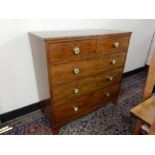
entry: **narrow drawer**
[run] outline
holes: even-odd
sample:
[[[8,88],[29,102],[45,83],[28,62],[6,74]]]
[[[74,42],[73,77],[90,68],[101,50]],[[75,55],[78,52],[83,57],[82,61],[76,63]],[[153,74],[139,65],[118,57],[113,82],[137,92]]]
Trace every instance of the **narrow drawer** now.
[[[124,66],[125,59],[126,53],[117,53],[119,54],[108,55],[100,57],[88,59],[88,60],[77,61],[75,62],[62,64],[56,65],[51,66],[50,69],[52,85],[54,86],[55,85],[61,84],[75,80],[76,80],[87,77],[87,76],[91,76],[101,72],[119,67]]]
[[[113,35],[115,36],[106,37],[106,36],[102,38],[97,40],[97,53],[100,54],[109,54],[119,52],[121,51],[126,52],[127,50],[130,38],[130,36],[121,36]]]
[[[68,42],[52,43],[48,44],[49,58],[49,63],[52,64],[66,62],[75,60],[80,58],[83,57],[87,56],[88,57],[95,54],[96,52],[96,41],[95,39],[92,39],[88,40],[74,41]]]
[[[105,104],[106,102],[116,98],[118,96],[119,90],[119,84],[115,84],[115,85],[105,88],[95,92],[96,93],[91,93],[85,96],[79,98],[73,99],[75,100],[70,100],[67,102],[60,104],[55,104],[54,107],[55,117],[55,121],[58,123],[62,123],[73,119],[88,113]]]
[[[57,86],[52,89],[53,97],[54,102],[63,102],[68,99],[73,98],[73,99],[79,97],[83,95],[88,94],[97,90],[115,83],[120,81],[121,79],[123,68],[120,68],[107,72],[102,73],[95,76],[90,77],[73,82],[69,83],[59,86]]]

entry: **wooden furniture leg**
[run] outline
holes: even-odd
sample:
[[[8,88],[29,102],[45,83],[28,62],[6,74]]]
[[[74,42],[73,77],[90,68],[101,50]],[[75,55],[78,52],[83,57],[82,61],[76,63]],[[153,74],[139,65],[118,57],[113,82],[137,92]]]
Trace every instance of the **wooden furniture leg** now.
[[[142,120],[141,122],[138,118],[133,132],[134,135],[139,135],[140,133],[142,122]]]
[[[52,131],[53,135],[58,135],[59,133],[60,128],[58,127],[52,127]]]

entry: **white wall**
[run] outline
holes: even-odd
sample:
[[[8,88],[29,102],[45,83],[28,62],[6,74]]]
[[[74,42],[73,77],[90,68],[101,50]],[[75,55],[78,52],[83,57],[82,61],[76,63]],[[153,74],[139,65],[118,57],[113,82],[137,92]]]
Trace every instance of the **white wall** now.
[[[150,48],[147,59],[146,64],[149,65],[152,57],[152,55],[155,49],[155,31],[154,33],[151,44]]]
[[[155,20],[0,20],[0,114],[19,108],[23,107],[28,105],[39,101],[36,82],[32,56],[29,40],[27,32],[32,31],[43,30],[82,29],[93,29],[97,28],[116,29],[124,30],[133,32],[126,63],[125,68],[125,72],[144,66],[146,59],[152,36],[154,30]]]

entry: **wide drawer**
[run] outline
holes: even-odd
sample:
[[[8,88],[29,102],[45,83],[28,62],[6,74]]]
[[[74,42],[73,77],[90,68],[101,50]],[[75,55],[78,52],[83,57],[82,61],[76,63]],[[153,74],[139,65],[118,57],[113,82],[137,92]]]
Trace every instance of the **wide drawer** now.
[[[62,123],[73,119],[88,113],[101,106],[106,103],[106,102],[117,98],[119,91],[120,84],[116,84],[109,87],[102,89],[99,90],[93,93],[88,94],[88,95],[77,98],[73,100],[70,100],[64,103],[59,104],[55,104],[54,106],[55,120],[57,123]]]
[[[96,39],[88,39],[90,40],[73,41],[68,42],[52,43],[48,44],[47,49],[48,47],[49,54],[48,52],[49,59],[49,63],[51,64],[63,62],[72,61],[78,59],[82,57],[94,55],[96,52]]]
[[[104,71],[112,69],[118,67],[124,66],[125,59],[126,55],[126,53],[119,53],[117,54],[109,55],[93,58],[85,60],[68,63],[56,65],[54,65],[50,67],[51,81],[53,86],[59,84],[61,84],[75,80],[76,80],[87,77],[87,76],[91,76]]]
[[[76,98],[89,93],[93,92],[97,90],[105,87],[120,81],[121,80],[123,68],[120,68],[106,72],[104,72],[100,74],[83,79],[72,82],[62,85],[53,87],[52,89],[53,97],[54,102],[64,102],[64,101],[72,98]]]
[[[97,40],[97,53],[102,55],[103,54],[109,54],[116,53],[121,51],[125,52],[127,51],[130,38],[129,34],[128,36],[119,36],[115,35],[113,36],[106,37],[106,36],[102,38]]]

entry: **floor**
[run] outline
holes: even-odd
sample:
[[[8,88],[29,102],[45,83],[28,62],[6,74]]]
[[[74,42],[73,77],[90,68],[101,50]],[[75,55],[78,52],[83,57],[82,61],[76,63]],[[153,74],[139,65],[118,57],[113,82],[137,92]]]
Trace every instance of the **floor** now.
[[[59,134],[62,135],[117,135],[131,135],[135,124],[135,119],[132,115],[131,117],[129,110],[140,102],[142,97],[146,76],[146,72],[141,72],[132,76],[124,78],[122,81],[121,85],[121,89],[118,101],[118,105],[115,106],[111,103],[109,103],[105,106],[92,113],[77,120],[67,124],[61,128]],[[8,125],[12,126],[13,128],[12,130],[7,132],[3,133],[3,135],[48,135],[52,134],[49,123],[48,119],[42,113],[40,109],[36,111],[5,123],[3,126]]]

